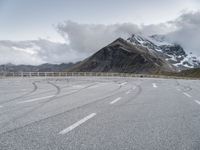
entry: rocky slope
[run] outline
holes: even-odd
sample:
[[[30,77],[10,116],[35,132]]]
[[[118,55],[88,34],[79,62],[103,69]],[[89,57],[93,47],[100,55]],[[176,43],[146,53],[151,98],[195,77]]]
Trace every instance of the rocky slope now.
[[[119,38],[107,46],[103,48],[90,57],[81,62],[70,69],[69,71],[86,72],[111,72],[142,73],[153,73],[165,71],[169,72],[171,71],[175,71],[174,67],[169,63],[161,56],[157,53],[150,50],[142,46],[138,45],[134,45],[121,38]]]
[[[130,38],[127,39],[127,42],[128,41],[134,45],[138,45],[139,46],[144,47],[150,50],[150,51],[158,53],[159,55],[165,58],[168,62],[172,64],[180,70],[192,68],[196,68],[200,67],[200,61],[195,55],[191,54],[186,54],[185,50],[179,45],[177,44],[168,42],[165,36],[155,35],[147,37],[140,35],[133,34]]]

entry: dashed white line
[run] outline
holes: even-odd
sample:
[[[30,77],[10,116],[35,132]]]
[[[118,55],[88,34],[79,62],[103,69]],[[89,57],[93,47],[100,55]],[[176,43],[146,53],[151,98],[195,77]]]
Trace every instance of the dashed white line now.
[[[26,91],[28,89],[21,89],[21,91]]]
[[[200,101],[196,100],[195,101],[196,103],[200,105]]]
[[[73,85],[72,88],[77,88],[77,89],[86,87],[82,85]]]
[[[177,88],[178,91],[182,91],[181,90]]]
[[[93,85],[95,86],[88,87],[88,89],[92,89],[100,87],[99,85]]]
[[[134,90],[137,88],[135,87],[131,88]]]
[[[59,134],[62,134],[63,135],[71,131],[85,122],[92,118],[97,114],[95,113],[93,113],[89,115],[75,123],[67,128],[59,132]]]
[[[123,83],[119,84],[122,86],[127,84],[127,82],[125,82]]]
[[[4,107],[0,105],[0,108],[2,108]]]
[[[184,95],[190,98],[193,97],[191,95],[185,92],[183,92]]]
[[[27,103],[36,101],[45,99],[53,97],[55,95],[51,95],[49,96],[37,98],[32,99],[19,102],[18,101],[19,104],[23,103]]]
[[[126,94],[130,94],[131,91],[130,90],[126,92]]]
[[[112,104],[113,104],[117,102],[122,98],[120,97],[117,98],[111,102],[109,103]]]
[[[153,87],[156,88],[157,88],[157,87],[156,83],[152,83]]]

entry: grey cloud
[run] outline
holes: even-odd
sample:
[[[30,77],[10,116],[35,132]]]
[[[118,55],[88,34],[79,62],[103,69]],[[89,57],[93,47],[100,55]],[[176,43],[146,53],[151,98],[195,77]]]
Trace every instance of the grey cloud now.
[[[141,33],[146,35],[166,33],[172,30],[165,24],[151,25],[137,25],[132,23],[114,24],[110,25],[96,24],[80,24],[75,22],[69,21],[66,22],[58,25],[57,29],[60,34],[69,42],[69,46],[75,51],[79,53],[83,53],[87,55],[88,55],[98,50],[104,46],[111,42],[117,38],[121,37],[126,38],[130,37],[131,34],[136,33]]]
[[[147,34],[152,33],[160,33],[162,27],[158,28],[158,27],[162,25],[157,25],[158,30],[156,31],[154,25],[145,26],[141,26],[134,24],[130,23],[116,24],[107,25],[99,24],[81,24],[70,21],[58,25],[57,28],[58,32],[66,39],[66,43],[57,43],[42,39],[30,41],[21,41],[17,42],[11,41],[0,41],[0,51],[2,54],[1,56],[7,59],[1,59],[0,63],[30,64],[51,63],[73,62],[81,60],[108,44],[114,40],[119,37],[128,38],[131,34],[136,33],[141,33],[142,31]]]
[[[180,44],[184,47],[187,52],[192,52],[200,56],[200,18],[200,12],[189,12],[191,13],[186,13],[181,15],[180,17],[175,20],[170,22],[176,29],[175,31],[170,33],[167,35],[170,40]]]
[[[55,63],[70,62],[74,62],[78,60],[83,57],[82,54],[78,53],[77,52],[72,50],[70,46],[67,44],[51,42],[47,40],[41,39],[40,40],[32,41],[41,49],[38,52],[38,56],[44,61],[50,63]]]
[[[156,34],[166,34],[172,31],[174,31],[175,27],[173,27],[173,25],[168,24],[170,23],[159,23],[161,24],[157,24],[143,25],[141,27],[141,33],[148,36]]]
[[[79,54],[77,54],[74,50],[73,52],[67,44],[64,44],[51,42],[47,40],[41,39],[38,40],[28,41],[13,42],[15,41],[0,41],[0,54],[1,52],[0,59],[0,64],[12,63],[15,64],[28,64],[37,65],[43,63],[54,63],[73,62],[78,60],[83,57]]]
[[[158,24],[142,25],[137,25],[132,23],[116,24],[109,25],[91,24],[80,24],[72,21],[68,21],[62,24],[59,24],[57,28],[59,33],[69,41],[69,46],[75,51],[79,53],[84,53],[88,55],[98,50],[107,44],[119,37],[127,38],[129,36],[134,33],[140,33],[145,35],[160,34],[166,35],[170,41],[182,45],[184,49],[188,52],[192,52],[200,56],[200,41],[199,43],[200,35],[200,12],[188,12],[190,13],[185,13],[176,19],[168,22]]]
[[[128,37],[131,33],[135,33],[140,32],[140,30],[138,26],[133,24],[128,23],[120,24],[107,25],[97,24],[80,24],[75,22],[69,21],[68,21],[63,24],[59,24],[57,29],[60,34],[69,41],[69,46],[74,50],[81,53],[91,53],[101,48],[114,40],[119,37]]]
[[[200,12],[189,12],[182,15],[176,19],[168,22],[159,24],[143,25],[137,25],[132,23],[114,24],[109,25],[97,24],[80,24],[76,22],[68,21],[58,25],[57,29],[61,36],[66,39],[66,43],[58,43],[49,41],[44,39],[40,39],[31,41],[21,41],[17,42],[11,41],[0,41],[0,64],[6,63],[25,64],[57,63],[68,62],[74,62],[82,59],[90,55],[114,40],[119,37],[127,38],[134,33],[139,33],[147,35],[156,34],[164,34],[173,42],[181,44],[187,52],[191,51],[196,54],[200,56],[200,41],[199,43],[200,35]]]

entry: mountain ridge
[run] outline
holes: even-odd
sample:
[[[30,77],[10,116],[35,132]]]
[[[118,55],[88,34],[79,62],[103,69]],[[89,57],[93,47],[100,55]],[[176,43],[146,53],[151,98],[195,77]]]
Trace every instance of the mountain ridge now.
[[[169,42],[165,36],[159,35],[146,36],[142,35],[132,34],[133,35],[126,40],[128,41],[134,45],[138,45],[144,47],[145,47],[152,51],[156,51],[156,52],[164,57],[168,62],[172,64],[180,70],[182,70],[192,68],[196,68],[200,67],[200,61],[197,56],[191,54],[187,54],[183,48],[182,47],[182,46],[176,43],[173,43]]]
[[[174,71],[173,67],[163,59],[161,57],[157,57],[156,55],[151,53],[148,49],[138,46],[136,46],[132,44],[121,38],[118,38],[118,39],[107,45],[91,56],[84,60],[78,64],[72,67],[69,71],[86,72],[116,72],[137,73],[153,73],[163,71]]]
[[[49,72],[70,71],[74,71],[111,72],[123,72],[140,73],[144,73],[167,72],[175,72],[187,69],[200,67],[200,60],[194,55],[186,53],[182,46],[176,43],[169,42],[164,35],[156,35],[148,36],[133,34],[128,39],[119,38],[115,40],[92,55],[84,60],[77,63],[64,63],[56,65],[57,64],[44,64],[36,66],[30,65],[16,65],[10,64],[0,65],[0,71],[15,72]],[[147,61],[150,64],[146,64]]]

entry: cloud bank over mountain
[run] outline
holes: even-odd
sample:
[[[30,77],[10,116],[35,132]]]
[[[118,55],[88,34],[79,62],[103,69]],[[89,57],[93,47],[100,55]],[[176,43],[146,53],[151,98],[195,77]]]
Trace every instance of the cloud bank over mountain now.
[[[200,35],[200,12],[189,12],[191,13],[186,13],[181,15],[180,17],[175,20],[170,22],[170,23],[176,30],[168,34],[169,39],[176,42],[180,44],[184,47],[186,51],[195,53],[196,54],[199,56],[200,56],[200,41],[199,43]]]
[[[114,24],[110,25],[96,24],[80,24],[76,22],[71,21],[67,21],[62,24],[59,24],[57,27],[58,32],[67,40],[65,41],[69,41],[69,46],[75,51],[88,53],[89,52],[93,52],[101,48],[114,40],[119,37],[126,38],[130,37],[132,33],[141,34],[145,34],[149,35],[154,34],[163,34],[169,32],[170,28],[168,28],[167,24],[149,25],[137,25],[132,23]]]
[[[56,26],[56,29],[61,36],[65,39],[66,43],[59,43],[53,42],[43,39],[34,40],[30,41],[0,41],[0,64],[10,63],[19,64],[32,64],[51,63],[74,62],[82,59],[88,56],[119,37],[126,38],[130,37],[132,33],[148,35],[157,34],[161,34],[166,35],[167,39],[175,42],[183,46],[184,49],[188,52],[192,52],[198,56],[200,56],[200,41],[199,43],[200,35],[200,12],[188,12],[181,15],[181,16],[174,20],[163,23],[158,24],[142,25],[138,25],[133,23],[113,24],[106,25],[102,24],[82,24],[72,21],[67,21]]]

